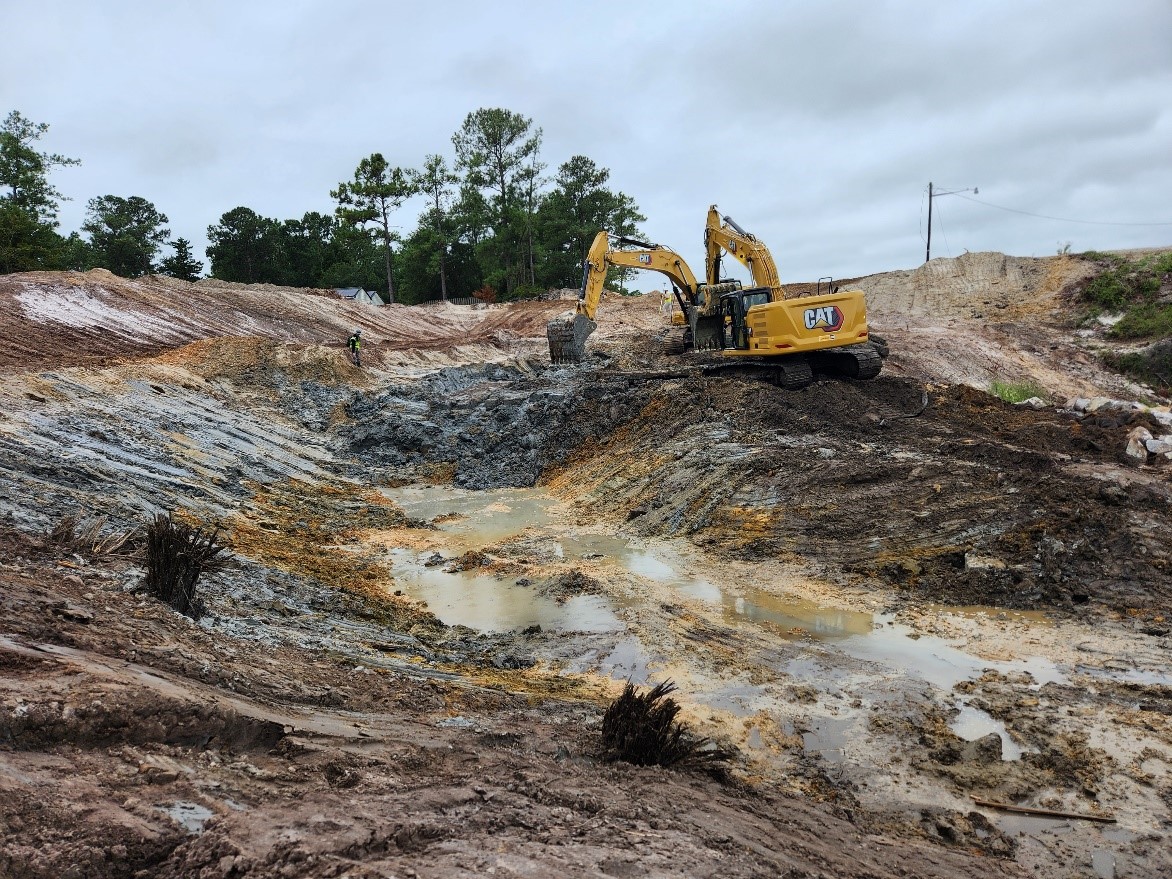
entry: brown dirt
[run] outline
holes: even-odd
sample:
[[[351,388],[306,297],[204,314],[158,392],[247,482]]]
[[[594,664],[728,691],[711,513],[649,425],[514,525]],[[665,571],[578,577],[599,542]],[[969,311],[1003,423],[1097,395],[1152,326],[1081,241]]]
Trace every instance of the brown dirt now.
[[[225,651],[217,638],[160,605],[108,585],[123,563],[94,559],[76,574],[62,574],[66,560],[14,533],[0,533],[7,559],[0,594],[7,633],[0,640],[0,828],[0,874],[17,877],[215,876],[472,876],[491,870],[506,875],[624,876],[633,875],[988,877],[1022,875],[1009,863],[935,845],[868,828],[864,817],[777,793],[729,784],[703,774],[629,767],[596,759],[598,703],[547,700],[393,673],[360,673],[344,658],[254,644],[248,651]],[[194,808],[203,809],[202,833],[192,836],[174,818]],[[63,602],[88,610],[87,622],[70,622],[52,612]]]
[[[1169,804],[1169,695],[1164,685],[1076,676],[1080,662],[1117,660],[1119,639],[1158,667],[1172,594],[1172,464],[1137,464],[1121,454],[1128,430],[1151,416],[1118,412],[1086,419],[1011,407],[979,391],[993,379],[1037,378],[1054,394],[1134,395],[1063,325],[1059,295],[1082,271],[1067,260],[1030,261],[980,254],[869,283],[872,314],[896,352],[876,382],[820,382],[798,393],[734,380],[632,378],[684,362],[662,354],[662,321],[655,298],[608,299],[593,345],[610,369],[545,373],[523,362],[543,359],[545,321],[570,303],[364,308],[322,292],[149,278],[127,281],[102,272],[0,276],[0,371],[5,377],[0,456],[21,466],[5,476],[0,496],[25,527],[72,504],[122,515],[188,497],[224,516],[238,558],[218,583],[201,626],[136,592],[138,560],[35,539],[0,521],[0,877],[227,877],[420,875],[983,877],[1086,871],[1059,850],[1018,862],[1019,844],[977,811],[896,785],[942,784],[964,803],[969,791],[1092,805],[1101,793],[1159,827],[1150,803]],[[530,642],[442,625],[425,606],[396,593],[387,555],[397,549],[446,550],[431,524],[411,520],[369,485],[451,481],[507,445],[518,407],[580,393],[554,422],[544,476],[582,519],[654,538],[687,534],[717,580],[788,565],[829,604],[898,610],[921,630],[954,636],[961,625],[936,615],[929,602],[1046,608],[1081,634],[1111,624],[1101,639],[1046,646],[1072,669],[1072,683],[1038,688],[993,674],[964,684],[964,695],[1037,749],[1014,767],[993,759],[991,741],[964,742],[948,728],[948,711],[925,694],[876,715],[871,731],[896,749],[874,748],[873,788],[890,785],[884,801],[803,748],[802,732],[765,711],[731,721],[688,711],[741,755],[724,774],[634,768],[602,761],[597,728],[614,684],[532,659]],[[535,591],[561,601],[592,593],[649,602],[630,630],[677,646],[697,676],[778,678],[779,645],[814,643],[801,627],[743,629],[667,590],[643,594],[590,561],[539,564],[505,544],[445,559],[453,568],[531,580]],[[374,421],[396,406],[407,413],[378,440],[391,451],[406,428],[448,419],[468,455],[453,460],[442,443],[412,445],[393,467],[333,428]],[[472,380],[472,390],[419,392],[408,379],[447,365],[513,359],[516,372]],[[786,704],[815,710],[838,695],[783,680]],[[1131,845],[1136,868],[1166,869],[1158,832]],[[748,753],[751,729],[771,752],[792,755],[781,778]],[[342,345],[355,326],[368,338],[363,371],[349,364]],[[175,818],[208,813],[195,833]],[[489,420],[505,445],[485,445]]]
[[[574,304],[566,301],[528,301],[502,305],[463,306],[435,303],[422,306],[369,307],[340,299],[330,291],[233,284],[207,280],[193,284],[157,275],[128,281],[99,268],[85,273],[29,273],[0,276],[0,373],[78,365],[99,366],[167,351],[204,339],[249,336],[298,345],[324,346],[334,353],[340,370],[350,369],[344,342],[355,329],[363,330],[365,366],[427,365],[427,352],[479,351],[480,360],[509,355],[519,349],[543,354],[546,321]],[[602,306],[604,328],[600,337],[646,329],[657,324],[656,315],[639,298],[607,297]],[[192,350],[192,360],[220,370],[217,345],[206,345]]]

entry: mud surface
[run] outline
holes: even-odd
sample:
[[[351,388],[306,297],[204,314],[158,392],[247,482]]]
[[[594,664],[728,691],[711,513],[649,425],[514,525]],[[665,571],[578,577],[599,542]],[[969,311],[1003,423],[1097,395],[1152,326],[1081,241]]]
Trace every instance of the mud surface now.
[[[978,259],[933,268],[960,279],[928,300],[897,278],[875,283],[876,314],[921,311],[974,332],[943,370],[909,346],[875,382],[819,381],[800,392],[698,372],[703,358],[669,356],[655,303],[610,300],[586,367],[553,368],[541,358],[545,319],[565,304],[368,310],[317,293],[69,275],[0,278],[7,333],[0,340],[0,837],[0,875],[13,877],[516,875],[619,876],[1155,876],[1172,872],[1172,679],[1169,675],[1170,462],[1125,454],[1134,427],[1166,433],[1163,409],[1014,407],[960,382],[979,374],[983,344],[1032,369],[1064,376],[1075,393],[1111,396],[1127,386],[1066,354],[1082,349],[1046,307],[1077,272],[1068,265]],[[731,756],[718,771],[633,768],[601,759],[600,717],[627,679],[641,684],[675,679],[687,722]],[[233,548],[231,564],[201,581],[207,614],[193,622],[141,593],[141,537],[131,532],[159,508],[221,525]],[[973,798],[1114,818],[1115,825],[1017,816],[974,804]],[[350,366],[340,346],[355,325],[373,338],[368,369]],[[1006,303],[1004,326],[978,331],[972,296]]]

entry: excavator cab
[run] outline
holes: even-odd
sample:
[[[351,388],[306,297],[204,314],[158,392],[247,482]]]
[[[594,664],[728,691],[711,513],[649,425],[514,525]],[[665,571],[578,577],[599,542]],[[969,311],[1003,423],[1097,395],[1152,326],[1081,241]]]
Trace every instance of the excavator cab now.
[[[721,326],[721,348],[730,349],[748,350],[750,346],[751,329],[748,324],[747,313],[753,306],[770,303],[772,294],[769,287],[761,287],[734,291],[723,294],[720,300]]]

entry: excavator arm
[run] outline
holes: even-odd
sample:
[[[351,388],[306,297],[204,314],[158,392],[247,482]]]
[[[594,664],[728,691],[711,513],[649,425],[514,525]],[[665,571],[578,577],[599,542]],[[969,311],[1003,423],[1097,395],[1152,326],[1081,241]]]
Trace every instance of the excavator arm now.
[[[780,301],[786,298],[777,267],[767,246],[753,235],[745,231],[728,216],[721,217],[715,204],[708,211],[705,233],[706,261],[706,280],[708,285],[713,286],[719,282],[721,251],[729,253],[749,270],[755,287],[769,287],[772,301]]]
[[[659,272],[667,276],[676,288],[683,291],[690,302],[694,300],[698,287],[695,275],[682,257],[666,247],[612,235],[601,230],[593,241],[584,265],[583,283],[575,311],[561,314],[546,324],[552,362],[576,362],[584,357],[586,339],[596,328],[596,313],[603,292],[608,270],[611,266],[632,268]]]

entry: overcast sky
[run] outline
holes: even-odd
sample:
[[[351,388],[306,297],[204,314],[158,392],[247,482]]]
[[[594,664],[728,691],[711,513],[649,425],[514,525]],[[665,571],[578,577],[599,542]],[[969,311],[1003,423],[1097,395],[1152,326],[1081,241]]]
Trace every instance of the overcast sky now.
[[[1153,225],[1099,225],[1036,218],[949,196],[934,200],[933,256],[988,250],[1044,257],[1069,241],[1073,250],[1172,245],[1172,2],[1168,0],[1000,0],[996,2],[698,2],[453,0],[370,2],[291,0],[150,0],[0,0],[0,116],[13,109],[51,128],[41,148],[82,159],[81,167],[55,170],[52,180],[71,199],[60,212],[63,233],[80,227],[88,198],[105,194],[146,197],[169,217],[173,236],[191,239],[202,257],[208,225],[237,205],[280,219],[334,209],[328,192],[352,174],[359,159],[379,150],[394,164],[417,167],[428,152],[452,156],[451,137],[469,111],[500,106],[529,116],[544,132],[543,159],[551,168],[582,153],[611,170],[611,184],[633,196],[647,218],[646,237],[673,247],[702,271],[701,232],[711,202],[769,244],[785,280],[842,277],[915,266],[923,262],[927,183],[944,190],[979,186],[981,202],[1071,220]],[[421,206],[409,203],[398,219],[412,229]]]

